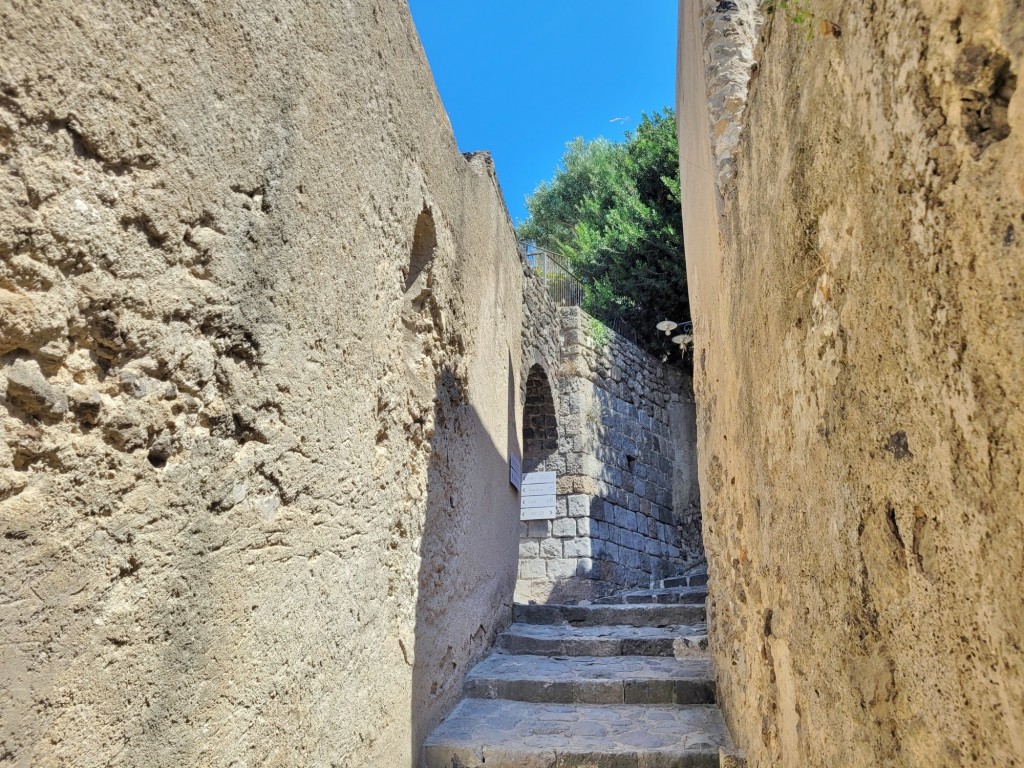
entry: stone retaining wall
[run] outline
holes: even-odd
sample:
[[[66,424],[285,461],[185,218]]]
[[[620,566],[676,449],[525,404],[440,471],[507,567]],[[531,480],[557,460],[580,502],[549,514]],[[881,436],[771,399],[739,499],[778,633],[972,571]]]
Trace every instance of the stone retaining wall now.
[[[559,601],[594,597],[627,587],[648,586],[651,581],[703,558],[699,529],[699,502],[695,477],[694,410],[689,379],[677,367],[658,361],[578,308],[556,308],[545,293],[541,281],[530,273],[526,281],[525,302],[524,358],[555,360],[555,367],[546,371],[554,392],[558,450],[536,468],[558,473],[556,519],[520,523],[520,560],[517,596],[522,599]],[[543,403],[539,394],[527,387],[526,441],[537,433],[534,423],[547,424],[536,410]],[[553,354],[551,329],[556,330],[558,346]],[[543,349],[527,346],[533,340],[548,345]]]

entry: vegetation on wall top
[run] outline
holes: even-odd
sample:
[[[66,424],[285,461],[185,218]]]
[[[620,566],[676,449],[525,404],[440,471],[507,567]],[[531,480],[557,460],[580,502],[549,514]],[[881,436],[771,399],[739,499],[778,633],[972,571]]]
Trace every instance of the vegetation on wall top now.
[[[655,329],[656,323],[667,318],[679,321],[690,320],[683,249],[678,152],[674,110],[667,108],[650,116],[645,113],[635,132],[628,132],[622,144],[600,139],[586,142],[580,137],[569,143],[560,168],[527,199],[529,217],[517,226],[518,237],[561,255],[586,285],[583,308],[598,319],[619,316],[637,330],[642,346],[659,356],[677,351],[677,347]]]

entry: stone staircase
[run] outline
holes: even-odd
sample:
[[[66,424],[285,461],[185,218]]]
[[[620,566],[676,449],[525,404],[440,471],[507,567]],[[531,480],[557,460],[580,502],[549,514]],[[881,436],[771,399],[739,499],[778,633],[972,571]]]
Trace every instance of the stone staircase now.
[[[713,768],[740,765],[715,700],[715,687],[706,653],[704,587],[687,584],[625,593],[618,602],[584,605],[515,605],[514,622],[498,639],[495,650],[468,673],[464,699],[424,743],[425,768]]]

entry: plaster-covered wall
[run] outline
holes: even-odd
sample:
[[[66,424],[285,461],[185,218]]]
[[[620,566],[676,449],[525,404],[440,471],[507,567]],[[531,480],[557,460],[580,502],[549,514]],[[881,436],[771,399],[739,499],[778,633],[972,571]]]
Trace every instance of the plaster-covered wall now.
[[[1024,274],[1024,103],[1017,85],[1024,52],[1024,8],[1007,0],[852,3],[824,0],[804,3],[816,16],[808,29],[780,15],[756,30],[754,1],[682,0],[679,113],[687,265],[695,323],[698,429],[704,534],[709,559],[711,642],[723,709],[752,766],[1024,766],[1024,475],[1024,357]]]
[[[410,766],[419,741],[459,696],[462,675],[508,617],[516,567],[518,503],[506,473],[509,447],[517,444],[522,274],[513,234],[487,157],[459,154],[404,2],[252,2],[79,4],[49,1],[0,6],[0,395],[0,764],[16,766]]]

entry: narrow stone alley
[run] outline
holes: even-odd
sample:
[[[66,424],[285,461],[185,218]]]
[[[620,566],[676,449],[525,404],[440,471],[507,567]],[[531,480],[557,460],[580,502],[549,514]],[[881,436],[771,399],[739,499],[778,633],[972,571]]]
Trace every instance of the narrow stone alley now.
[[[187,3],[0,0],[0,767],[22,768],[1024,768],[1024,0],[682,0],[678,3],[485,3],[409,0],[209,0]],[[515,175],[536,182],[502,147],[550,128],[558,111],[584,136],[596,104],[595,128],[634,135],[595,157],[610,205],[580,186],[582,218],[549,217],[580,249],[538,239],[516,217]],[[661,77],[671,151],[641,110],[614,105],[612,73],[630,99]],[[471,99],[459,108],[435,82],[451,51]],[[633,21],[654,8],[667,15],[628,44]],[[619,302],[611,277],[656,300]],[[588,287],[620,312],[603,315],[583,299]],[[600,22],[613,44],[598,45],[583,23]],[[450,34],[435,56],[422,27]],[[455,134],[460,115],[490,132]],[[653,312],[685,327],[661,336]],[[666,238],[639,237],[646,221]]]

